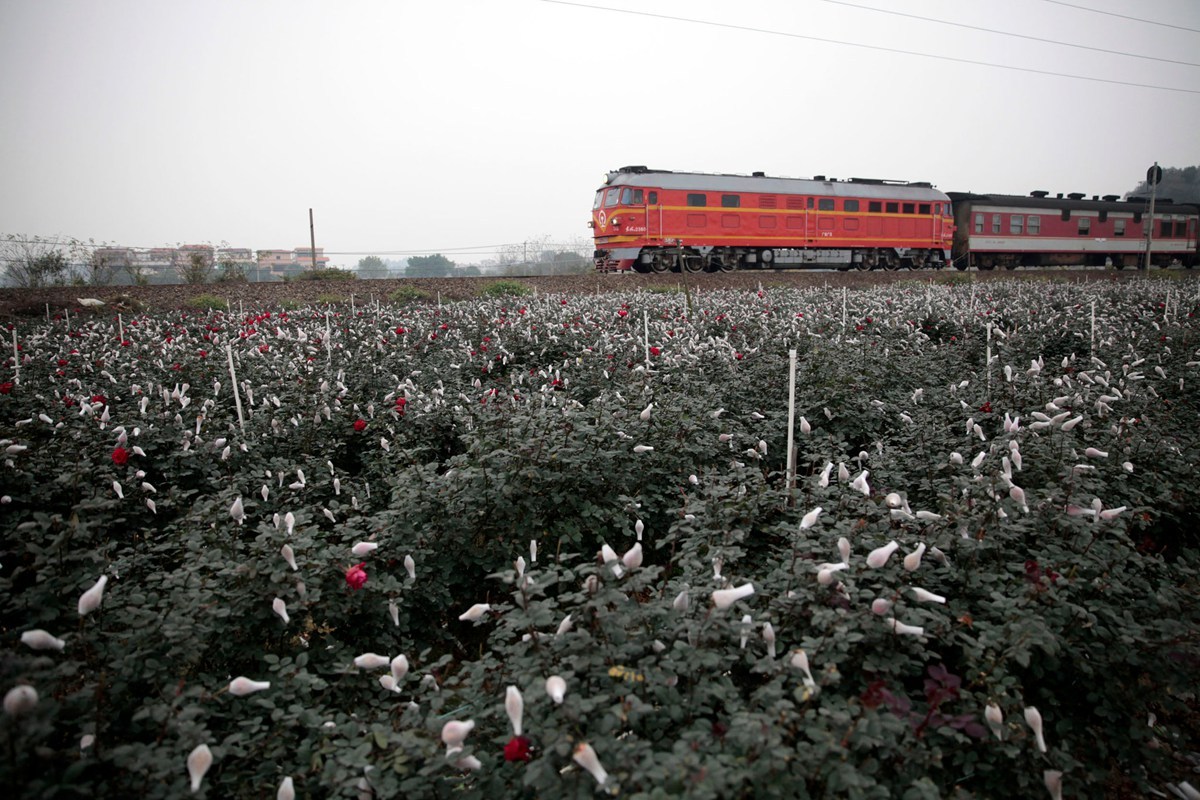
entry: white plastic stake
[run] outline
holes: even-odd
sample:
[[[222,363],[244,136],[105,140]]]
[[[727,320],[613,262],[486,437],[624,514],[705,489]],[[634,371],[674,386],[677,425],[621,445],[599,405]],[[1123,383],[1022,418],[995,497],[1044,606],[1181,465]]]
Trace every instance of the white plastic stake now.
[[[118,316],[119,330],[119,340],[122,344],[125,340],[123,325],[123,319],[121,314],[119,312]]]
[[[648,309],[644,309],[644,340],[645,360],[649,365],[650,361],[650,349],[648,333]]]
[[[789,351],[789,391],[787,437],[786,467],[787,485],[790,492],[794,488],[796,467],[795,462],[794,438],[795,398],[795,390],[797,355],[797,351],[794,349]]]
[[[14,383],[19,385],[20,381],[19,369],[20,371],[20,360],[17,340],[16,327],[14,326],[12,330],[12,341],[14,357]]]
[[[244,429],[244,420],[242,403],[240,397],[240,392],[233,359],[231,346],[227,343],[225,347],[227,353],[228,363],[234,395],[239,424],[240,428]]]

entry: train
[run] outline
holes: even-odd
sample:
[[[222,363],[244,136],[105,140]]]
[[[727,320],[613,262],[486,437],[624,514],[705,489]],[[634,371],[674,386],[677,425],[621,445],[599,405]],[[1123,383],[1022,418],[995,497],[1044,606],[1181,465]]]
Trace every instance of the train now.
[[[1163,199],[1104,197],[1034,191],[1028,196],[940,191],[930,183],[866,178],[835,179],[820,175],[808,179],[773,177],[757,171],[749,175],[679,172],[629,165],[610,172],[594,197],[591,222],[596,270],[604,272],[725,272],[747,269],[813,268],[860,269],[1014,269],[1021,266],[1184,266],[1190,268],[1198,261],[1197,231],[1200,208]]]

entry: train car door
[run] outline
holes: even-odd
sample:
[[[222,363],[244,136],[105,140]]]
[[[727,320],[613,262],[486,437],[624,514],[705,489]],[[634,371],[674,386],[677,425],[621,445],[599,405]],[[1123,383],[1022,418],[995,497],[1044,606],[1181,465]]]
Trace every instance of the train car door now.
[[[655,189],[645,189],[645,219],[646,239],[651,240],[658,240],[663,234],[663,211],[660,199],[660,191]]]

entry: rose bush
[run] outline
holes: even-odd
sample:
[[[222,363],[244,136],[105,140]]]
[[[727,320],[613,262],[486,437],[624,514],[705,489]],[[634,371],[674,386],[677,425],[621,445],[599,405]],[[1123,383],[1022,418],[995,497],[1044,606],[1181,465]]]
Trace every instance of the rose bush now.
[[[1,691],[15,692],[0,723],[0,783],[24,796],[174,797],[189,791],[189,754],[210,754],[198,791],[213,797],[263,797],[285,784],[298,796],[591,796],[598,790],[637,796],[1046,797],[1057,779],[1075,797],[1163,785],[1195,738],[1195,704],[1200,651],[1196,569],[1197,335],[1194,281],[1078,284],[1012,281],[942,286],[913,283],[848,293],[816,288],[681,294],[632,292],[594,297],[535,296],[437,305],[172,313],[19,323],[0,408],[4,453],[0,559]],[[787,475],[788,350],[797,350],[794,486]]]

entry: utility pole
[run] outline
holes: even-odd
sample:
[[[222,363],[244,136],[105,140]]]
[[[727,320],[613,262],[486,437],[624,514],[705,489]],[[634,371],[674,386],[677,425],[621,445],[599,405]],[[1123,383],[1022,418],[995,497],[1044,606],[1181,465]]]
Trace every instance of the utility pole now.
[[[310,252],[312,269],[315,273],[317,269],[317,259],[315,243],[315,230],[313,218],[313,209],[309,208],[310,226],[310,242],[311,250]]]
[[[1154,217],[1157,186],[1162,178],[1162,170],[1156,162],[1147,172],[1147,181],[1151,189],[1151,194],[1146,226],[1146,250],[1145,269],[1149,270],[1152,265],[1152,250]]]

